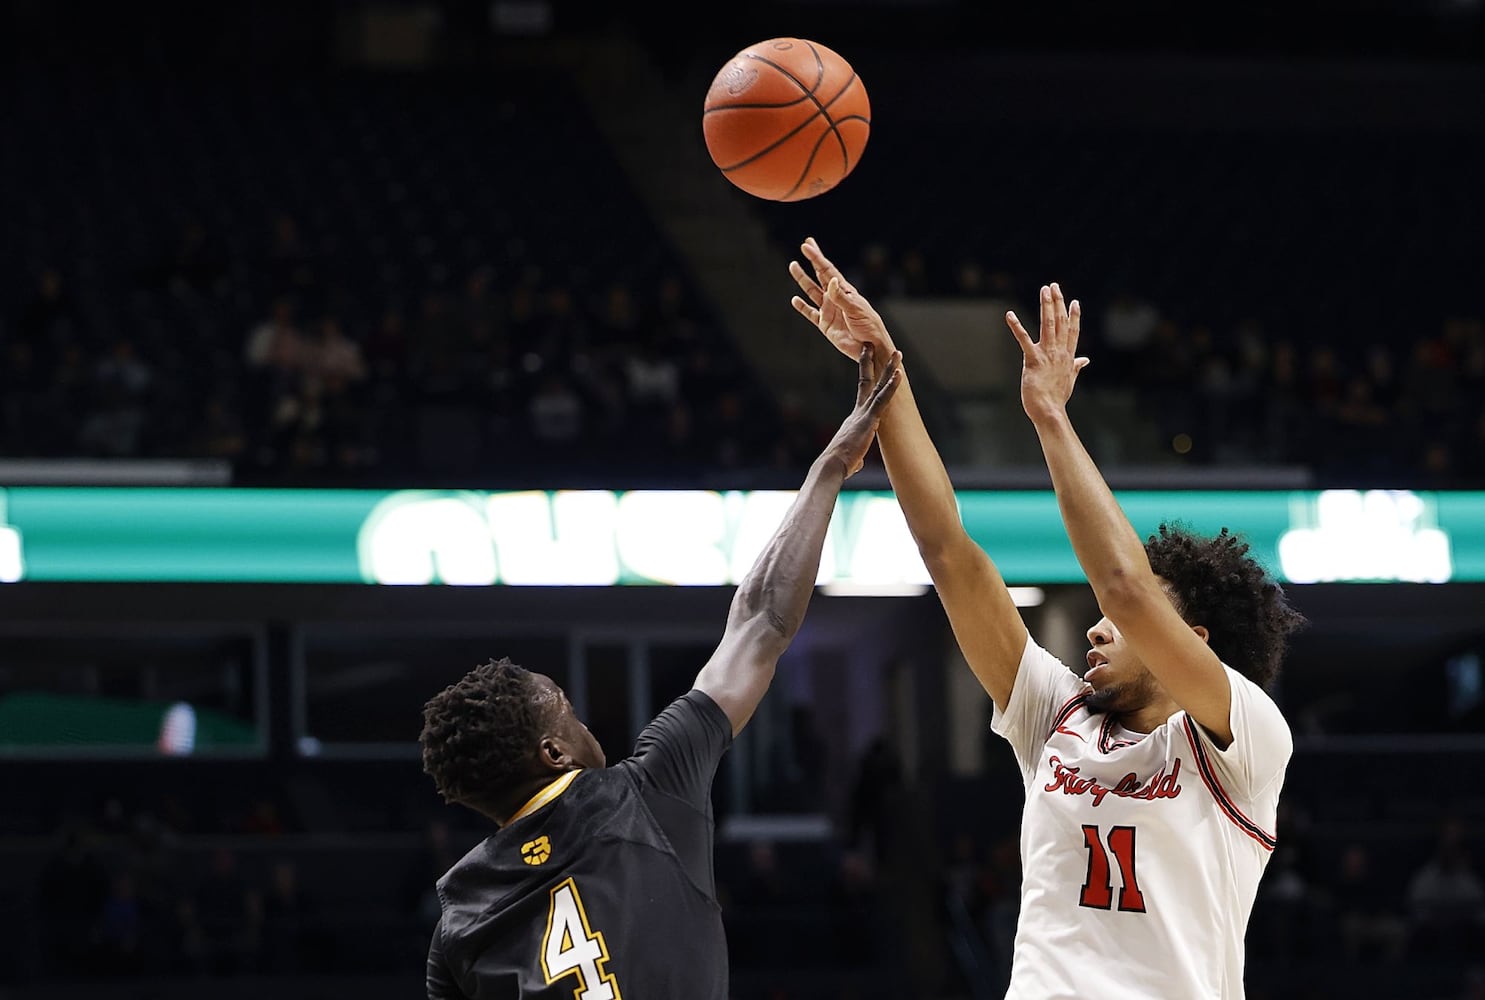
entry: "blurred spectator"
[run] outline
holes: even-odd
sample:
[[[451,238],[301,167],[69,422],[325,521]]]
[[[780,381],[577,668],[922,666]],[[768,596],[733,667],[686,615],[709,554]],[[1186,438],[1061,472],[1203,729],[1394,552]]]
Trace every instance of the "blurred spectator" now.
[[[152,369],[138,357],[132,341],[121,338],[114,343],[109,354],[99,361],[93,375],[94,409],[79,428],[78,446],[86,454],[114,457],[134,457],[141,454],[148,421],[148,395],[153,379]]]
[[[1408,885],[1408,903],[1414,951],[1424,954],[1470,954],[1485,942],[1480,933],[1485,926],[1485,888],[1476,872],[1467,846],[1465,829],[1461,820],[1449,819],[1442,824],[1434,853],[1428,862],[1414,874]]]
[[[914,297],[926,296],[932,293],[933,286],[927,260],[922,251],[912,247],[903,253],[900,260],[899,289],[898,294]]]
[[[599,324],[604,341],[610,344],[625,345],[634,343],[641,335],[641,321],[633,290],[626,282],[613,282],[607,288],[600,311]],[[661,335],[661,331],[651,325],[652,335]]]
[[[826,893],[829,926],[833,929],[835,959],[852,966],[869,965],[880,949],[891,946],[878,911],[878,888],[874,868],[868,855],[861,851],[847,851],[842,855]]]
[[[294,321],[294,305],[291,299],[282,296],[273,302],[269,317],[255,326],[249,333],[244,351],[244,357],[250,368],[267,370],[279,373],[295,373],[302,367],[307,347]]]
[[[1259,887],[1248,937],[1251,948],[1288,961],[1303,954],[1306,947],[1314,892],[1298,868],[1298,851],[1291,845],[1282,841],[1270,861],[1269,867]]]
[[[952,845],[944,871],[946,889],[962,900],[971,916],[977,920],[985,905],[984,879],[985,870],[980,857],[979,839],[966,832],[961,832],[953,838]]]
[[[236,854],[225,846],[213,852],[210,870],[197,886],[185,909],[186,949],[201,971],[219,975],[238,974],[251,966],[257,943],[257,933],[261,910],[260,901],[238,871]]]
[[[393,307],[385,310],[363,353],[370,376],[381,384],[394,385],[406,379],[409,350],[405,321],[401,312]]]
[[[281,859],[273,863],[267,888],[262,897],[261,963],[263,971],[272,974],[300,973],[313,965],[315,937],[312,922],[315,910],[313,902],[300,887],[297,868],[292,861]]]
[[[894,803],[895,793],[903,781],[900,759],[887,739],[879,737],[870,744],[862,756],[851,790],[849,810],[848,843],[872,851],[876,861],[881,862],[887,854],[886,833],[890,826],[889,811]]]
[[[1008,981],[1015,935],[1019,917],[1022,872],[1018,837],[1013,835],[1000,838],[993,842],[988,853],[989,862],[982,876],[981,885],[985,900],[982,919],[984,923],[986,937],[997,965]]]
[[[270,798],[258,798],[254,803],[240,826],[243,833],[255,836],[279,836],[285,832],[277,804]]]
[[[246,448],[247,440],[245,429],[236,409],[225,399],[214,394],[207,402],[205,410],[195,425],[191,438],[191,449],[194,454],[204,457],[234,460],[240,457]]]
[[[788,878],[780,866],[776,847],[771,841],[757,840],[748,845],[745,868],[736,874],[729,885],[729,895],[732,902],[742,906],[761,906],[783,904],[794,898]]]
[[[533,436],[537,443],[553,449],[576,444],[585,426],[585,405],[582,399],[574,390],[568,379],[556,372],[549,372],[543,378],[540,387],[531,400],[528,409],[528,419]]]
[[[636,418],[640,421],[641,428],[658,429],[673,403],[680,397],[681,375],[678,360],[665,352],[652,334],[643,338],[628,357],[624,365],[627,394],[634,405]]]
[[[187,292],[221,294],[226,288],[228,263],[226,251],[198,220],[186,221],[173,242],[163,254],[159,267],[159,281],[164,288],[177,295]]]
[[[404,907],[413,917],[420,934],[431,930],[441,915],[441,905],[437,895],[436,883],[459,859],[459,853],[452,845],[450,828],[445,821],[438,819],[429,822],[424,829],[422,844],[413,863],[405,874],[402,887]]]
[[[865,297],[874,301],[884,299],[897,292],[899,284],[894,275],[890,249],[882,242],[869,242],[862,248],[858,265],[850,271],[849,279]]]
[[[464,294],[459,306],[462,322],[468,332],[468,339],[477,343],[487,343],[493,339],[506,337],[504,325],[504,310],[495,269],[489,266],[482,266],[473,270],[466,280]]]
[[[110,976],[139,974],[145,968],[143,940],[144,928],[144,914],[132,874],[121,872],[112,876],[110,892],[102,904],[95,934],[97,949],[96,961],[99,970]]]
[[[21,309],[16,326],[16,331],[20,339],[31,346],[33,352],[41,358],[44,364],[51,360],[50,352],[70,340],[74,335],[73,329],[75,304],[66,289],[61,272],[54,267],[46,267],[40,274],[34,295]]]
[[[1108,367],[1110,384],[1122,385],[1136,377],[1142,367],[1156,328],[1162,317],[1159,310],[1153,304],[1127,292],[1119,292],[1112,296],[1103,312],[1101,346],[1106,349],[1099,353],[1098,363]]]
[[[54,974],[87,968],[90,961],[90,943],[95,924],[110,893],[110,882],[107,872],[94,854],[90,831],[81,825],[69,824],[60,832],[55,850],[43,864],[38,885],[39,936],[44,967]]]
[[[776,427],[772,430],[773,442],[773,466],[783,471],[806,466],[811,459],[825,444],[829,437],[822,435],[822,428],[807,416],[802,400],[792,394],[778,401]],[[880,464],[880,451],[873,447],[868,453],[865,460],[867,464]]]
[[[270,317],[250,330],[244,351],[246,365],[246,414],[257,451],[254,458],[261,465],[275,465],[284,448],[284,429],[298,420],[300,380],[308,348],[293,319],[294,309],[292,300],[281,297],[274,301]]]
[[[468,338],[466,329],[442,292],[433,291],[424,296],[413,332],[410,363],[420,389],[425,396],[447,396],[457,393],[464,384],[467,374],[460,365],[463,347]]]
[[[1352,962],[1376,956],[1389,961],[1399,961],[1403,955],[1408,941],[1408,928],[1384,888],[1373,874],[1369,852],[1361,844],[1350,844],[1342,852],[1336,877],[1330,891],[1345,959]]]
[[[366,376],[366,367],[360,345],[345,334],[337,320],[327,316],[321,321],[316,332],[304,345],[303,369],[306,378],[317,383],[331,393],[343,392]]]
[[[311,253],[302,241],[297,220],[289,213],[280,213],[272,219],[268,246],[264,263],[264,269],[275,291],[282,294],[307,292],[315,287],[317,279]]]

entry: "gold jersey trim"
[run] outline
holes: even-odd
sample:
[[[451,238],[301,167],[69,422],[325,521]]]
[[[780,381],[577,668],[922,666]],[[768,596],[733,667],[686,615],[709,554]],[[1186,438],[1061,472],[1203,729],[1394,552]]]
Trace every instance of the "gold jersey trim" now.
[[[562,794],[582,770],[578,769],[567,772],[546,785],[540,790],[509,818],[507,825],[532,813],[553,801]]]

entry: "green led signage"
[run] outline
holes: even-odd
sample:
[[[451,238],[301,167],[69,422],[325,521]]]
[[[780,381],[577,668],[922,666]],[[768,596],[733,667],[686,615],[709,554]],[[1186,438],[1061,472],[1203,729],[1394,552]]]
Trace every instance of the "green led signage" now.
[[[354,583],[405,585],[731,585],[743,576],[794,496],[787,491],[396,491],[181,488],[16,487],[0,490],[0,581]],[[1128,491],[1118,497],[1141,535],[1170,518],[1207,532],[1226,526],[1245,534],[1264,563],[1286,582],[1485,581],[1485,492],[1333,491]],[[1030,585],[1078,582],[1084,579],[1063,531],[1055,498],[1049,491],[968,491],[958,494],[966,529],[996,560],[1008,583]],[[892,493],[859,491],[841,495],[819,569],[821,583],[887,589],[929,582]]]

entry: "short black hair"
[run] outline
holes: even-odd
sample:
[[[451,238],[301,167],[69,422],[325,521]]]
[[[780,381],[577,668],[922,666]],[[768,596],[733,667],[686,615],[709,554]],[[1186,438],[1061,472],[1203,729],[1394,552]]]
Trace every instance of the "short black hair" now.
[[[1249,544],[1224,526],[1216,537],[1200,535],[1178,524],[1162,523],[1144,546],[1152,568],[1170,587],[1179,613],[1191,625],[1204,625],[1209,631],[1209,645],[1223,662],[1266,689],[1277,676],[1288,635],[1307,624],[1304,616],[1290,606],[1283,591],[1251,554]]]
[[[423,770],[432,777],[443,799],[488,811],[505,793],[530,776],[549,708],[531,672],[505,658],[480,665],[427,701],[423,709],[423,727],[419,738],[422,749]]]

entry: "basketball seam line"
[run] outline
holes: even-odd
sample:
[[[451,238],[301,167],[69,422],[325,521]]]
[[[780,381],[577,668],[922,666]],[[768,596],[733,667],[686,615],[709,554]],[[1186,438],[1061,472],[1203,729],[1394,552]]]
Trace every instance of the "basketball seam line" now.
[[[851,78],[827,104],[821,106],[821,113],[829,124],[830,130],[835,136],[841,150],[845,172],[850,172],[850,156],[843,139],[836,127],[837,123],[831,118],[827,109],[832,103],[839,98],[857,77],[853,69]],[[824,76],[823,60],[820,56],[818,51],[812,43],[806,41],[807,46],[815,57],[820,70],[821,81]],[[802,177],[799,183],[804,182]],[[810,163],[813,159],[813,154]]]
[[[828,114],[828,107],[838,101],[858,78],[855,72],[835,96],[826,104],[822,105],[812,92],[808,96],[816,103],[817,111],[770,145],[743,160],[725,167],[719,167],[724,174],[748,165],[777,148],[819,117],[823,116],[833,132],[835,123]],[[759,59],[787,74],[788,71],[760,57],[749,57]],[[804,86],[792,74],[788,74],[798,86]],[[849,116],[849,118],[857,118],[868,121],[862,116]]]
[[[799,123],[796,127],[767,147],[738,163],[720,168],[724,174],[753,162],[786,142],[811,122],[824,113],[824,107],[814,93],[814,88],[822,82],[825,74],[823,63],[814,47],[810,46],[811,52],[815,58],[818,72],[816,81],[812,85],[808,86],[786,67],[764,56],[749,52],[745,54],[745,58],[757,60],[773,68],[800,88],[804,95],[799,100],[781,107],[790,107],[807,99],[813,102],[818,110],[808,118]],[[851,78],[855,80],[854,70]],[[826,114],[826,122],[830,119]]]
[[[821,146],[827,139],[829,135],[835,132],[833,125],[819,136],[806,162],[803,170],[799,178],[795,183],[779,200],[786,200],[798,190],[808,175]]]
[[[853,69],[851,76],[835,95],[827,102],[820,106],[820,114],[828,124],[828,130],[835,138],[842,154],[843,166],[841,179],[851,171],[850,155],[836,122],[831,117],[828,110],[850,87],[858,78]],[[798,180],[782,197],[786,200],[796,193],[807,177],[823,141],[823,135],[813,149]],[[806,45],[814,56],[820,69],[820,81],[824,76],[823,60],[814,45],[806,40]]]

